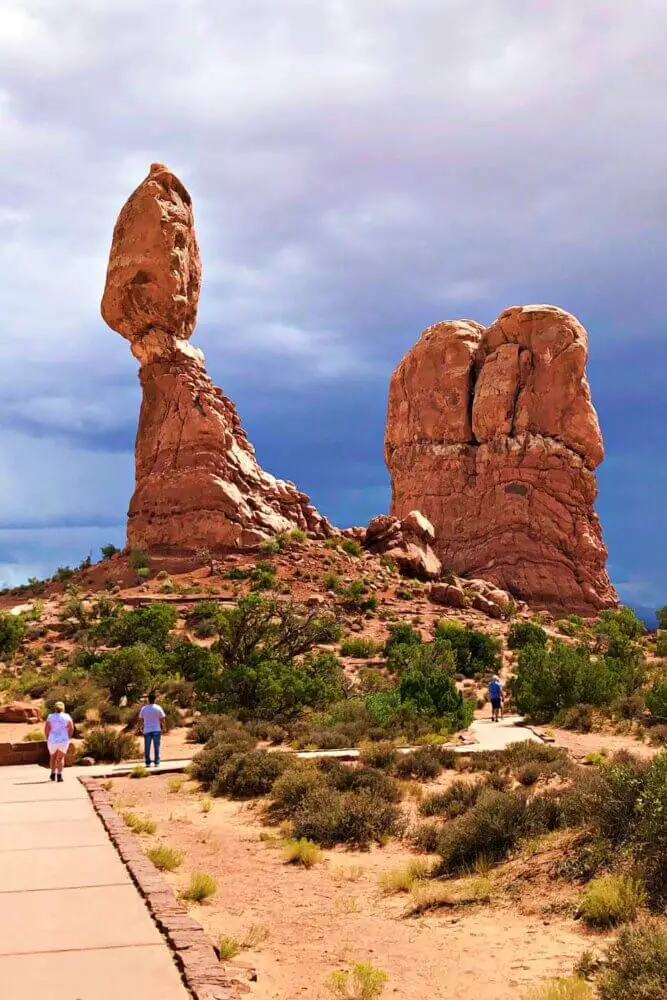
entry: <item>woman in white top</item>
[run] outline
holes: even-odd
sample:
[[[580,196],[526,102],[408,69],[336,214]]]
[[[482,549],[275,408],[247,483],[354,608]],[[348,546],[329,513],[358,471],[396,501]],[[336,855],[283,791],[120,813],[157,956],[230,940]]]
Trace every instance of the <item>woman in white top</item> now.
[[[70,741],[73,735],[74,729],[73,721],[69,714],[65,713],[64,702],[60,701],[55,703],[55,711],[48,715],[45,726],[45,733],[47,741],[50,759],[50,781],[63,782],[63,768]]]

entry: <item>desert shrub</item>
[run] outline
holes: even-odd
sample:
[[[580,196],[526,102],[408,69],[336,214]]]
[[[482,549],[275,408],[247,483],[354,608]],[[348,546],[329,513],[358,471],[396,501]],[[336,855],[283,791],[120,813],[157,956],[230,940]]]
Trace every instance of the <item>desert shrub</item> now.
[[[342,605],[346,610],[353,611],[362,611],[375,610],[377,607],[377,597],[368,594],[368,588],[366,584],[363,580],[356,580],[351,582],[348,586],[342,587],[340,591],[340,600]]]
[[[89,731],[86,735],[83,747],[83,755],[92,757],[97,761],[117,763],[126,759],[131,759],[139,755],[139,748],[136,738],[130,733],[119,732],[109,727],[99,727]]]
[[[249,751],[255,747],[255,740],[242,731],[234,732],[223,730],[219,738],[213,738],[204,748],[201,752],[194,757],[191,765],[193,777],[207,785],[212,783],[221,769],[235,755]]]
[[[472,677],[476,674],[494,672],[500,668],[500,655],[501,645],[500,641],[487,634],[471,628],[467,628],[454,621],[443,620],[438,623],[435,629],[434,636],[436,641],[446,641],[451,644],[455,659],[456,672],[462,674],[466,677]]]
[[[667,724],[653,725],[648,731],[647,735],[652,746],[662,746],[667,744]]]
[[[340,970],[331,973],[326,982],[327,987],[334,997],[338,997],[342,1000],[377,1000],[381,995],[389,976],[381,970],[376,968],[370,964],[362,962],[355,964],[351,972]]]
[[[380,886],[383,892],[389,894],[401,892],[410,892],[414,887],[416,883],[426,878],[429,872],[428,866],[424,860],[416,858],[409,861],[407,865],[389,871],[383,874],[380,879]]]
[[[453,679],[454,667],[451,651],[437,649],[438,643],[404,647],[412,652],[413,660],[408,668],[403,671],[398,687],[398,693],[401,705],[412,710],[415,714],[442,720],[451,731],[467,728],[472,720],[474,709],[473,703],[466,701],[461,693],[457,689]]]
[[[505,793],[485,789],[479,796],[477,802],[469,811],[445,825],[438,842],[437,850],[441,857],[440,869],[441,873],[451,873],[473,865],[481,857],[491,861],[498,861],[503,859],[521,836],[540,834],[554,828],[560,819],[560,808],[556,801],[535,797],[529,800],[521,793]]]
[[[563,729],[585,733],[591,732],[593,727],[593,708],[589,705],[581,704],[583,705],[575,705],[561,710],[554,720],[555,725]]]
[[[555,980],[542,985],[529,988],[527,992],[522,994],[521,1000],[593,1000],[594,995],[591,988],[584,978],[577,976]]]
[[[426,816],[440,815],[452,819],[465,813],[477,802],[481,789],[479,784],[459,780],[451,784],[445,791],[432,794],[423,799],[419,808],[421,815]]]
[[[321,850],[318,845],[304,838],[299,839],[290,839],[285,842],[283,849],[283,855],[287,863],[292,864],[297,864],[308,869],[312,867],[321,860]]]
[[[130,566],[136,571],[143,569],[150,569],[150,559],[145,551],[138,549],[130,549],[129,560]]]
[[[173,871],[181,865],[183,860],[183,853],[177,849],[171,848],[166,845],[156,845],[147,852],[148,857],[155,867],[162,871]]]
[[[230,961],[236,957],[242,950],[240,942],[232,936],[223,936],[219,939],[217,951],[221,962],[225,962]]]
[[[646,894],[643,884],[639,881],[626,875],[617,875],[611,874],[592,880],[586,888],[578,907],[577,914],[588,924],[598,927],[610,927],[633,920],[646,899]]]
[[[360,753],[360,760],[362,764],[383,770],[389,770],[395,765],[397,758],[397,754],[394,743],[384,741],[373,744],[368,744],[364,746]]]
[[[212,795],[227,795],[239,799],[258,797],[268,794],[277,778],[283,773],[289,763],[285,755],[273,753],[263,750],[253,749],[243,753],[234,754],[222,765],[211,785]]]
[[[651,713],[652,717],[658,720],[667,721],[667,677],[664,677],[654,682],[654,683],[646,695],[646,705]]]
[[[187,741],[192,743],[205,744],[215,736],[222,730],[230,730],[235,733],[244,733],[241,725],[235,720],[229,716],[216,714],[205,715],[201,716],[193,723],[188,732]]]
[[[646,627],[630,607],[622,607],[618,609],[606,609],[601,611],[596,631],[600,635],[612,636],[617,633],[631,640],[637,640],[646,633]]]
[[[339,842],[365,848],[372,841],[381,842],[395,831],[398,818],[398,811],[395,805],[366,789],[350,792],[337,792],[328,787],[319,787],[307,794],[294,814],[294,835],[296,839],[306,838],[324,846],[333,846]]]
[[[656,656],[664,658],[667,657],[667,631],[662,631],[657,633],[655,652]]]
[[[181,898],[185,900],[200,903],[214,895],[217,891],[217,884],[211,876],[205,873],[197,872],[193,872],[189,884],[181,893]]]
[[[411,839],[416,849],[428,853],[433,854],[437,852],[437,847],[442,829],[440,824],[433,822],[419,824],[411,832]]]
[[[627,755],[605,764],[601,768],[578,775],[570,791],[564,795],[563,802],[567,821],[572,824],[589,825],[596,832],[612,844],[622,844],[631,839],[637,823],[639,802],[645,786],[649,765]]]
[[[546,647],[548,640],[548,636],[545,630],[540,626],[531,622],[516,622],[511,625],[508,633],[507,642],[508,648],[512,650],[521,649],[528,645],[536,645]]]
[[[277,583],[277,572],[276,568],[272,563],[259,559],[250,573],[251,590],[256,592],[258,591],[274,589]]]
[[[120,553],[120,549],[118,549],[114,544],[110,543],[99,548],[103,559],[108,559],[115,555]]]
[[[203,638],[214,636],[217,632],[218,621],[220,608],[219,604],[214,601],[202,601],[194,606],[187,617],[187,624],[194,632],[198,637]]]
[[[0,659],[4,659],[9,660],[20,647],[23,638],[25,634],[25,622],[22,616],[5,613],[0,613]]]
[[[359,638],[350,638],[342,642],[340,646],[341,655],[361,659],[374,656],[380,649],[380,645],[371,639]]]
[[[130,811],[126,811],[121,814],[125,823],[135,834],[153,834],[156,829],[156,823],[148,818],[142,817]]]
[[[391,652],[394,647],[399,646],[419,645],[422,641],[420,632],[407,622],[399,622],[389,625],[388,632],[388,636],[384,648],[385,656],[389,657]]]
[[[275,723],[265,720],[253,720],[245,724],[245,729],[254,737],[259,740],[270,743],[272,745],[279,745],[285,742],[289,738],[289,733],[287,729]]]
[[[550,650],[540,646],[528,645],[520,652],[515,676],[510,683],[510,690],[519,711],[539,721],[549,721],[561,711],[582,703],[598,706],[609,704],[622,693],[630,682],[630,670],[617,660],[606,657],[593,660],[585,649],[571,647],[557,641]]]
[[[650,920],[633,928],[622,928],[617,939],[608,950],[606,958],[606,968],[597,986],[600,1000],[663,1000],[667,993],[667,930],[656,920]]]
[[[297,760],[275,780],[271,792],[271,802],[269,810],[271,816],[278,819],[285,819],[291,817],[299,808],[306,797],[314,790],[322,785],[322,773],[314,762]]]
[[[187,682],[193,685],[195,693],[199,690],[215,684],[215,680],[221,669],[221,663],[219,655],[188,640],[179,638],[170,642],[170,648],[164,658],[165,670],[168,674],[181,677]]]
[[[537,782],[540,776],[541,772],[539,765],[535,763],[526,764],[518,770],[516,776],[518,781],[525,787],[531,787]]]
[[[428,745],[404,754],[398,755],[396,763],[396,773],[402,778],[413,778],[426,781],[436,778],[444,768],[437,748]]]
[[[357,791],[366,790],[389,802],[399,802],[402,796],[401,789],[397,781],[376,768],[368,767],[348,767],[336,761],[324,760],[320,762],[320,768],[326,779],[328,785],[339,791]]]
[[[163,665],[162,659],[157,649],[143,643],[116,650],[108,654],[95,668],[95,673],[100,682],[107,688],[111,700],[117,703],[125,696],[131,702],[140,698],[149,687],[157,680]]]
[[[345,538],[341,542],[339,547],[346,553],[355,557],[360,557],[362,552],[361,545],[357,540]]]
[[[667,750],[663,750],[653,760],[645,775],[644,785],[640,793],[637,805],[637,824],[634,832],[635,854],[639,862],[651,900],[655,905],[664,907],[667,898]]]

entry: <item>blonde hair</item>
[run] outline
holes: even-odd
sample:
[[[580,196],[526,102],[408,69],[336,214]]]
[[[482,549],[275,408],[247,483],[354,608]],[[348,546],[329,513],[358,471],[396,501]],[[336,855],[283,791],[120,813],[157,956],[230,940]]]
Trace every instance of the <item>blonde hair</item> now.
[[[58,712],[64,712],[65,708],[65,704],[61,701],[57,701],[55,704],[55,710]]]

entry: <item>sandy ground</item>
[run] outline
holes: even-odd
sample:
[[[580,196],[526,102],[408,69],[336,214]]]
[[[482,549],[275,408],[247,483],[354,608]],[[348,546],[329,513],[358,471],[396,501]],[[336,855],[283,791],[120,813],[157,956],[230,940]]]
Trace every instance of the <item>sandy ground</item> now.
[[[383,996],[399,996],[413,1000],[515,1000],[528,985],[569,972],[589,941],[573,919],[551,915],[545,899],[536,897],[534,886],[525,889],[532,898],[529,908],[502,895],[490,905],[431,913],[418,918],[405,916],[407,895],[383,896],[377,884],[382,873],[405,864],[414,855],[395,842],[366,852],[326,851],[322,863],[308,871],[285,864],[280,850],[270,848],[258,838],[262,829],[255,805],[215,799],[210,813],[204,815],[194,782],[189,782],[176,793],[169,790],[169,778],[153,777],[146,780],[116,779],[111,790],[117,804],[158,820],[157,834],[140,838],[146,846],[159,841],[181,849],[187,858],[179,871],[165,876],[177,891],[185,885],[194,869],[213,875],[220,887],[212,901],[192,908],[214,940],[226,935],[241,939],[252,924],[268,931],[268,939],[259,948],[242,952],[238,959],[256,967],[258,976],[250,995],[258,1000],[291,1000],[299,996],[322,1000],[330,995],[323,984],[331,971],[365,960],[387,972],[389,979]]]

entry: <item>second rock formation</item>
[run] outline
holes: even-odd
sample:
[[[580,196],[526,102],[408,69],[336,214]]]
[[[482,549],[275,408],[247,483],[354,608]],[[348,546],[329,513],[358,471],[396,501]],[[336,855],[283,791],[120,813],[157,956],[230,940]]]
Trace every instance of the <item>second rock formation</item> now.
[[[594,503],[597,493],[595,470],[603,458],[602,437],[586,377],[587,332],[572,315],[556,307],[536,305],[506,309],[488,329],[470,320],[439,323],[427,329],[395,370],[390,385],[384,455],[392,478],[392,514],[399,519],[415,508],[421,510],[435,527],[435,549],[445,568],[486,578],[527,602],[556,611],[592,613],[618,603],[606,571],[606,552]]]

